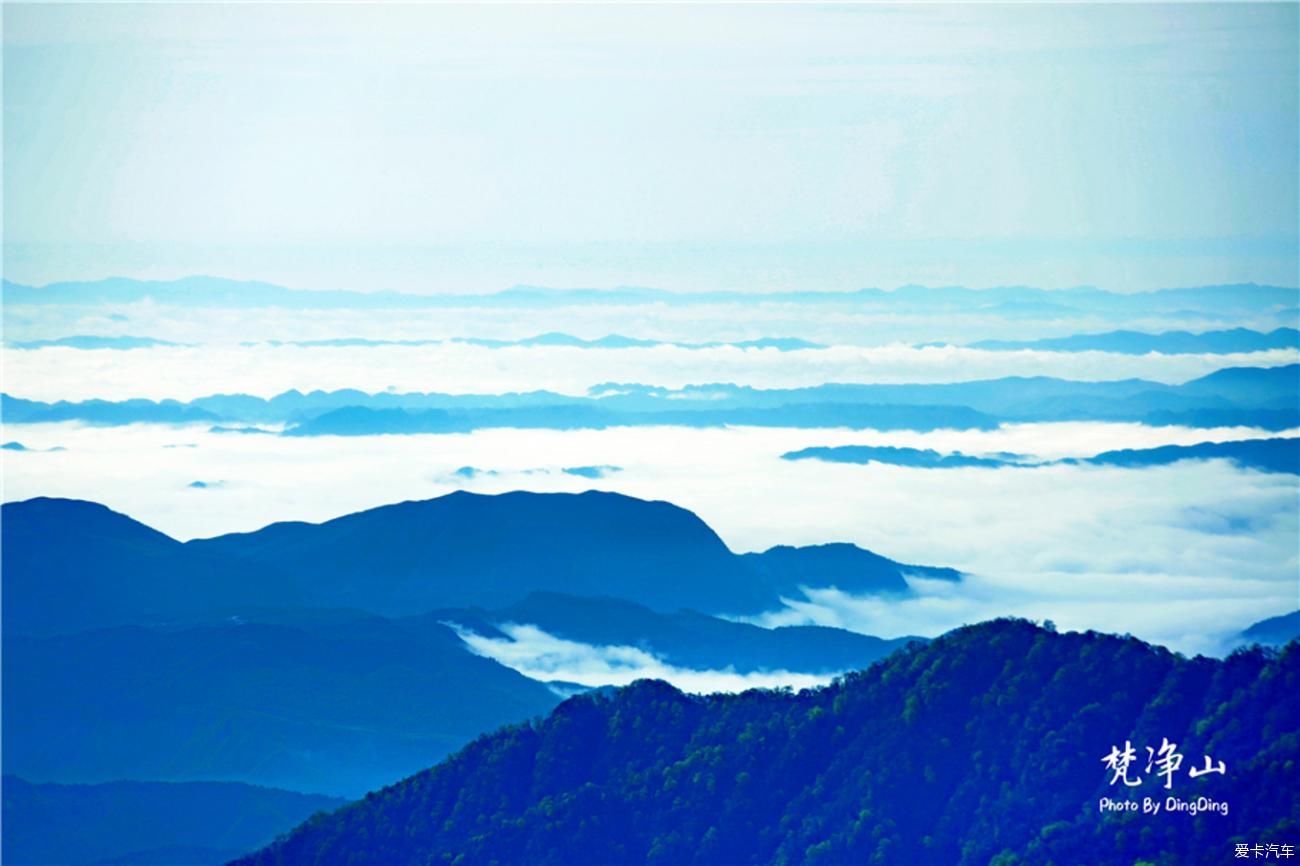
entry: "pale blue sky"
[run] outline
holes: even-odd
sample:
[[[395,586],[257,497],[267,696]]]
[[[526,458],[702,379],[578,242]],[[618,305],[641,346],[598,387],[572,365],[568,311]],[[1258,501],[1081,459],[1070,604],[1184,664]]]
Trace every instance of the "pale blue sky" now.
[[[31,283],[119,275],[161,278],[201,273],[324,288],[489,291],[520,282],[561,286],[635,284],[675,289],[851,288],[908,283],[1098,285],[1119,290],[1231,281],[1297,284],[1298,5],[1294,4],[685,6],[245,5],[196,4],[30,5],[4,5],[4,264],[7,278]]]

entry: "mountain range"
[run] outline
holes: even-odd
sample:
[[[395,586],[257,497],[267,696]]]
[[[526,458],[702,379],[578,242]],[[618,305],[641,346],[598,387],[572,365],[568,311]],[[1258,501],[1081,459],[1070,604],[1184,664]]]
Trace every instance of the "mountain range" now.
[[[803,388],[763,390],[728,384],[696,385],[678,389],[619,383],[602,384],[580,398],[545,391],[505,395],[371,394],[353,390],[302,393],[293,390],[269,399],[243,395],[215,395],[186,402],[137,400],[45,403],[3,394],[0,405],[8,423],[36,423],[75,420],[96,424],[162,423],[285,424],[289,436],[401,433],[455,433],[490,427],[592,429],[635,425],[833,427],[888,430],[993,429],[1001,423],[1096,420],[1199,427],[1249,426],[1278,431],[1300,426],[1296,395],[1300,387],[1300,366],[1226,368],[1177,386],[1137,379],[1097,382],[1015,377],[944,384],[888,385],[831,384]]]
[[[917,866],[1024,866],[1053,863],[1123,866],[1227,862],[1238,844],[1295,838],[1300,829],[1300,787],[1295,784],[1300,752],[1300,643],[1277,651],[1243,650],[1224,660],[1183,657],[1131,638],[1089,633],[1061,634],[1015,619],[960,628],[926,645],[916,644],[820,690],[691,697],[658,680],[570,698],[541,722],[513,726],[477,740],[449,760],[333,813],[317,816],[269,847],[236,862],[238,866],[435,863],[568,864],[721,863],[869,863]],[[1166,776],[1145,755],[1169,745],[1180,758]],[[1142,814],[1143,796],[1163,805],[1160,814]],[[1127,747],[1143,757],[1116,771]],[[1132,811],[1106,810],[1107,802],[1136,804]],[[1196,812],[1174,808],[1180,803],[1201,805]]]
[[[1285,327],[1266,332],[1243,328],[1237,328],[1193,333],[1185,331],[1168,331],[1155,334],[1124,330],[1031,340],[985,340],[967,344],[969,348],[1002,351],[1029,350],[1060,352],[1076,352],[1093,351],[1139,355],[1152,353],[1165,354],[1229,354],[1300,348],[1300,329]]]
[[[1249,283],[1163,289],[1131,293],[1112,292],[1092,287],[1047,290],[1024,286],[1005,286],[975,289],[957,286],[933,287],[909,285],[890,290],[867,288],[851,291],[803,291],[760,293],[716,291],[681,293],[638,287],[557,289],[522,285],[492,294],[407,294],[389,291],[297,290],[262,282],[193,276],[171,281],[147,281],[116,277],[93,281],[51,283],[38,288],[5,280],[2,286],[5,307],[52,304],[69,305],[122,305],[148,301],[158,304],[189,307],[277,307],[295,309],[432,309],[452,307],[538,308],[587,305],[611,306],[780,303],[889,309],[896,312],[981,312],[1013,316],[1052,319],[1088,313],[1125,319],[1164,314],[1200,314],[1211,318],[1279,313],[1291,315],[1300,302],[1300,289]]]
[[[785,453],[782,458],[788,460],[817,460],[835,463],[864,464],[875,463],[932,469],[967,468],[1027,468],[1057,465],[1104,465],[1134,467],[1166,465],[1184,460],[1226,459],[1241,467],[1261,471],[1300,475],[1300,438],[1289,437],[1199,443],[1187,446],[1169,445],[1145,449],[1128,449],[1107,451],[1088,458],[1067,458],[1049,461],[1033,461],[1018,454],[967,455],[960,452],[941,453],[932,449],[869,445],[814,446]]]
[[[925,572],[846,545],[828,548],[780,548],[761,555],[735,555],[697,515],[665,502],[653,502],[591,490],[581,494],[508,493],[495,496],[458,492],[434,499],[380,507],[317,524],[276,523],[259,530],[182,543],[103,506],[82,501],[41,498],[3,505],[3,613],[5,634],[49,634],[109,625],[165,624],[199,612],[240,606],[355,608],[391,617],[448,607],[499,606],[541,589],[593,596],[610,595],[668,612],[688,607],[705,613],[756,613],[779,606],[781,597],[799,597],[802,587],[835,586],[848,593],[906,592],[906,571]],[[957,573],[945,570],[933,573],[955,579]]]
[[[1285,327],[1266,332],[1240,327],[1200,332],[1170,331],[1156,333],[1122,330],[1026,340],[984,340],[967,343],[964,347],[988,351],[1101,352],[1132,355],[1157,354],[1236,354],[1300,348],[1300,330]],[[721,348],[770,349],[785,352],[830,348],[827,344],[796,337],[760,337],[746,340],[697,342],[641,338],[617,334],[585,338],[562,332],[550,332],[514,339],[461,337],[406,339],[385,339],[351,337],[289,340],[244,341],[239,344],[245,347],[351,348],[402,347],[460,344],[489,348],[532,347],[559,347],[606,350],[655,348],[663,346],[692,350]],[[25,350],[55,348],[128,350],[190,345],[142,336],[78,334],[55,338],[11,341],[4,344],[11,349]],[[952,346],[945,342],[919,343],[918,348]]]
[[[439,759],[482,732],[546,712],[575,687],[534,680],[470,649],[463,632],[502,638],[505,623],[525,624],[591,646],[632,645],[665,663],[695,670],[770,671],[831,674],[864,666],[906,643],[820,627],[765,628],[711,617],[707,612],[758,612],[799,596],[804,587],[836,587],[851,594],[907,594],[909,576],[960,581],[954,569],[904,565],[852,545],[834,544],[735,555],[697,515],[667,503],[591,491],[583,494],[459,494],[377,508],[318,524],[280,523],[252,532],[183,543],[96,503],[44,498],[5,504],[0,519],[3,584],[3,743],[6,771],[36,782],[102,783],[120,779],[233,781],[354,797]]]

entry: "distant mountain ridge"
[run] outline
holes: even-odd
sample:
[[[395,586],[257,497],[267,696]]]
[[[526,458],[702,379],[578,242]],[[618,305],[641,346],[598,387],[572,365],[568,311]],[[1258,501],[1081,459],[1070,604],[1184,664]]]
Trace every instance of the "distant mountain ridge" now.
[[[999,351],[1028,350],[1063,352],[1097,351],[1124,354],[1226,354],[1300,348],[1300,329],[1283,327],[1268,332],[1239,328],[1192,333],[1185,331],[1172,331],[1149,333],[1125,330],[1030,340],[984,340],[966,344],[970,348]]]
[[[582,494],[509,493],[493,496],[457,492],[439,498],[380,507],[317,524],[277,523],[256,531],[182,543],[97,504],[72,500],[36,499],[3,505],[3,609],[5,634],[48,634],[108,625],[165,624],[201,612],[238,606],[352,608],[395,617],[449,607],[499,607],[541,590],[592,596],[612,595],[668,613],[686,607],[708,613],[757,613],[778,607],[782,596],[798,597],[800,587],[833,585],[854,593],[906,591],[906,571],[919,571],[846,544],[832,563],[818,548],[789,549],[789,553],[738,556],[695,514],[665,502],[653,502],[593,490]]]
[[[1293,783],[1300,756],[1300,643],[1274,653],[1254,649],[1223,660],[1188,659],[1134,639],[1098,634],[1058,634],[1015,619],[958,628],[925,646],[914,645],[824,689],[794,693],[753,691],[733,696],[690,697],[656,680],[569,699],[540,724],[515,726],[481,738],[443,763],[329,815],[314,818],[283,839],[236,862],[238,866],[350,863],[648,864],[872,863],[887,866],[1017,866],[1052,863],[1122,866],[1221,862],[1242,839],[1294,838],[1300,826],[1300,788]],[[1116,783],[1104,760],[1113,747],[1158,748],[1167,739],[1185,760],[1166,789],[1160,777],[1133,764],[1134,787]],[[1230,804],[1224,811],[1101,812],[1102,798],[1141,803],[1142,796]],[[1206,758],[1223,761],[1227,772],[1190,777]]]
[[[969,468],[1029,468],[1060,465],[1101,465],[1135,467],[1166,465],[1184,460],[1226,459],[1242,467],[1262,471],[1300,475],[1300,437],[1271,438],[1199,443],[1185,446],[1169,445],[1143,449],[1126,449],[1103,452],[1091,457],[1038,461],[1032,461],[1015,454],[972,456],[960,452],[942,453],[929,449],[858,445],[832,446],[814,446],[784,453],[781,458],[788,460],[817,460],[836,463],[862,464],[875,463],[932,469]]]
[[[965,348],[993,351],[1101,352],[1132,355],[1155,354],[1240,354],[1285,349],[1300,349],[1300,330],[1283,326],[1268,332],[1241,327],[1201,332],[1173,331],[1154,333],[1125,330],[1025,340],[982,340],[964,344]],[[748,349],[773,349],[783,352],[827,349],[830,345],[797,337],[767,336],[735,340],[690,341],[636,337],[613,333],[591,339],[562,332],[548,332],[515,339],[464,337],[406,339],[355,337],[246,341],[239,344],[244,347],[351,348],[406,347],[459,344],[489,348],[534,347],[555,347],[616,350],[667,347],[694,350],[725,348]],[[88,350],[114,349],[120,350],[191,345],[148,337],[112,335],[72,335],[55,338],[5,342],[8,348],[27,350],[61,347]],[[918,348],[954,346],[946,342],[919,343]]]
[[[1014,377],[943,384],[891,385],[830,384],[793,389],[759,389],[723,383],[672,388],[607,382],[578,397],[542,391],[504,395],[372,394],[354,390],[303,393],[293,390],[269,399],[243,395],[214,395],[186,402],[137,400],[46,403],[2,395],[0,405],[9,424],[77,420],[101,424],[154,423],[287,424],[286,435],[368,435],[388,433],[455,433],[490,427],[589,429],[639,425],[837,427],[861,429],[993,429],[1002,423],[1093,420],[1200,427],[1253,426],[1276,431],[1300,426],[1300,364],[1271,367],[1226,368],[1177,386],[1138,379],[1088,382],[1041,377]]]
[[[1255,623],[1241,632],[1240,639],[1245,643],[1258,643],[1271,646],[1282,646],[1300,637],[1300,610],[1273,617]]]
[[[85,350],[96,350],[101,349],[124,350],[160,347],[177,347],[183,344],[147,337],[129,336],[75,335],[52,339],[5,342],[6,347],[24,350],[32,350],[46,348],[69,348]]]
[[[146,281],[115,277],[95,281],[50,283],[39,288],[4,280],[3,291],[5,307],[40,304],[126,304],[149,300],[163,304],[203,307],[277,307],[311,309],[369,308],[374,309],[419,309],[453,307],[533,307],[593,305],[792,303],[890,308],[896,310],[952,311],[961,309],[1054,317],[1071,311],[1129,316],[1189,311],[1224,315],[1284,311],[1300,305],[1300,289],[1250,283],[1162,289],[1132,293],[1117,293],[1091,287],[1050,290],[1021,286],[983,288],[904,286],[891,290],[867,288],[857,290],[754,293],[719,291],[680,293],[632,286],[603,289],[559,289],[519,286],[490,294],[411,294],[388,291],[296,290],[262,282],[195,276],[169,281]]]
[[[518,339],[499,339],[459,337],[420,339],[379,339],[355,337],[292,340],[244,341],[240,345],[246,347],[264,345],[272,347],[289,346],[303,348],[343,348],[461,344],[493,348],[552,346],[556,347],[603,349],[653,348],[663,346],[693,350],[720,348],[755,349],[773,349],[784,352],[828,348],[825,344],[794,337],[761,337],[743,340],[695,342],[637,338],[616,334],[590,339],[559,332],[548,332]],[[6,342],[8,348],[23,350],[50,348],[69,348],[87,350],[113,349],[120,350],[183,346],[188,345],[147,337],[107,335],[72,335],[59,338]]]

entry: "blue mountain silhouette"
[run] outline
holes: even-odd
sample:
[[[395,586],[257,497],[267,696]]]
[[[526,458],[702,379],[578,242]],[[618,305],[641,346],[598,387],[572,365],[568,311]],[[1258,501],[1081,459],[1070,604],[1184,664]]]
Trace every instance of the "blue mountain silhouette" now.
[[[508,493],[490,497],[461,491],[435,499],[384,506],[320,523],[276,523],[257,531],[181,543],[101,505],[81,501],[41,498],[3,505],[4,626],[6,633],[49,633],[120,624],[166,624],[212,610],[241,606],[354,608],[390,616],[416,614],[443,607],[497,607],[541,590],[591,596],[615,596],[666,612],[689,608],[708,613],[755,613],[779,607],[781,596],[797,597],[801,586],[834,586],[857,593],[906,590],[905,566],[852,547],[785,549],[761,555],[735,555],[699,517],[672,504],[592,491],[580,494]]]

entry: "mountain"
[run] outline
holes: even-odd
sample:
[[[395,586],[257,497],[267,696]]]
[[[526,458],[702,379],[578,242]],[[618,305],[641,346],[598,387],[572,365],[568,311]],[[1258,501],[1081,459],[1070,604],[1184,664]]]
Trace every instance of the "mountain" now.
[[[3,750],[6,771],[40,782],[99,782],[124,778],[177,781],[199,779],[235,781],[355,797],[439,759],[484,731],[547,712],[559,699],[544,685],[470,651],[452,630],[428,619],[395,620],[335,613],[313,617],[300,612],[279,622],[255,622],[256,610],[221,624],[158,630],[124,626],[49,637],[3,636]]]
[[[994,468],[1011,465],[1019,465],[1015,454],[1004,457],[981,457],[966,455],[960,452],[941,453],[931,449],[919,449],[907,447],[851,445],[847,446],[815,446],[784,453],[781,459],[792,460],[814,459],[828,462],[862,464],[880,463],[921,468],[958,468],[975,467]]]
[[[1300,438],[1272,438],[1223,442],[1201,443],[1188,446],[1170,445],[1147,449],[1127,449],[1104,452],[1081,462],[1094,464],[1133,467],[1164,465],[1182,460],[1227,459],[1243,467],[1261,471],[1300,475]]]
[[[240,866],[332,864],[498,863],[502,864],[869,863],[904,866],[1075,863],[1103,866],[1226,862],[1238,842],[1295,839],[1300,831],[1300,785],[1295,785],[1300,749],[1300,645],[1294,643],[1277,655],[1258,649],[1219,659],[1187,659],[1135,639],[1096,634],[1057,634],[1022,621],[1003,620],[959,629],[925,646],[914,645],[824,689],[803,692],[753,691],[731,696],[691,697],[655,680],[569,699],[541,723],[517,726],[480,738],[448,761],[335,812],[311,819],[284,839],[237,862]],[[1157,765],[1146,771],[1146,748],[1159,749],[1167,739],[1184,760],[1165,786]],[[1219,804],[1214,810],[1140,813],[1142,796],[1160,802]],[[1139,758],[1124,770],[1132,788],[1107,769],[1106,758],[1131,744]],[[1137,812],[1100,811],[1104,798],[1138,803]],[[1209,760],[1224,762],[1225,774],[1190,775]]]
[[[1238,406],[1262,408],[1283,409],[1293,407],[1300,393],[1300,364],[1272,367],[1234,367],[1224,368],[1179,386],[1179,391],[1190,396],[1215,396],[1230,399]]]
[[[116,862],[171,864],[175,866],[215,866],[270,841],[318,811],[335,810],[347,802],[342,799],[232,783],[197,782],[173,783],[119,781],[97,785],[34,784],[8,774],[3,779],[3,838],[0,855],[9,866],[54,866]]]
[[[600,646],[633,646],[648,652],[674,666],[696,670],[732,669],[741,673],[782,670],[806,673],[835,673],[861,668],[918,638],[883,639],[835,628],[812,626],[794,626],[771,629],[716,618],[691,611],[661,614],[641,605],[613,598],[591,598],[539,591],[515,604],[489,611],[481,609],[450,609],[430,614],[430,618],[451,623],[490,638],[510,639],[497,628],[504,624],[535,625],[547,633],[567,640]]]
[[[954,569],[902,564],[846,542],[802,547],[779,545],[760,553],[745,554],[744,559],[753,566],[773,593],[782,596],[796,598],[802,595],[801,587],[823,588],[832,587],[853,595],[904,592],[908,590],[907,576],[954,581],[960,580],[960,573]]]
[[[522,285],[492,294],[410,294],[387,291],[296,290],[266,283],[239,281],[207,276],[193,276],[171,281],[147,281],[116,277],[95,281],[52,283],[39,288],[4,280],[3,291],[5,308],[33,305],[119,305],[147,301],[170,306],[230,308],[273,307],[296,309],[428,309],[468,307],[539,308],[584,305],[797,304],[925,313],[980,313],[1034,319],[1053,319],[1088,313],[1117,318],[1169,315],[1223,317],[1274,314],[1296,308],[1300,295],[1296,288],[1251,284],[1234,284],[1162,289],[1132,293],[1112,292],[1091,287],[1051,290],[1022,286],[1001,286],[977,289],[957,286],[934,287],[910,285],[891,290],[865,288],[854,291],[793,291],[768,293],[719,291],[679,293],[640,287],[557,289]]]
[[[1200,332],[1170,331],[1154,334],[1125,330],[1032,340],[985,340],[969,344],[970,348],[999,351],[1028,350],[1063,352],[1096,351],[1138,355],[1151,353],[1170,354],[1224,354],[1300,348],[1300,330],[1292,328],[1278,328],[1267,333],[1244,328]]]
[[[58,347],[86,350],[106,349],[121,350],[160,347],[174,347],[182,344],[147,337],[125,336],[75,335],[54,339],[11,342],[5,344],[10,348],[25,350]]]
[[[1274,646],[1281,646],[1300,637],[1300,610],[1256,622],[1242,632],[1240,636],[1242,641],[1249,644],[1255,643]]]
[[[4,633],[44,634],[123,624],[165,625],[209,611],[252,606],[288,608],[352,608],[390,616],[417,614],[444,607],[499,607],[541,590],[589,596],[615,596],[669,613],[685,607],[708,613],[751,614],[779,607],[781,595],[797,597],[799,586],[834,585],[855,593],[906,589],[901,569],[918,571],[847,545],[839,549],[832,569],[826,553],[738,557],[697,515],[673,505],[591,490],[581,494],[508,493],[490,497],[461,491],[440,498],[380,507],[317,524],[277,523],[254,532],[181,543],[100,505],[72,500],[40,499],[4,504],[0,528]]]
[[[45,423],[73,421],[110,426],[139,423],[181,424],[220,421],[219,416],[205,410],[172,400],[154,401],[139,399],[120,401],[91,400],[76,402],[59,401],[55,403],[27,400],[0,393],[0,412],[8,423]]]
[[[964,406],[943,406],[834,403],[793,404],[774,407],[692,408],[684,410],[669,405],[643,412],[612,410],[605,406],[574,402],[569,405],[488,409],[378,409],[351,406],[332,410],[298,422],[283,433],[287,436],[360,435],[467,432],[486,428],[547,429],[604,429],[629,426],[670,425],[693,427],[719,427],[730,425],[769,427],[827,428],[840,427],[883,430],[996,429],[997,420]]]
[[[994,429],[1002,423],[1094,420],[1192,426],[1254,426],[1277,431],[1299,426],[1300,364],[1266,368],[1227,368],[1178,386],[1137,379],[1087,383],[1046,377],[1018,377],[940,384],[833,384],[787,389],[759,389],[723,383],[692,385],[677,389],[622,383],[604,383],[580,398],[543,391],[496,395],[365,393],[357,390],[289,392],[267,399],[245,395],[213,395],[188,402],[135,400],[44,403],[3,395],[3,412],[10,423],[79,420],[97,424],[186,423],[285,424],[287,436],[458,433],[487,428],[584,429],[653,425],[708,427],[730,425],[893,430]]]
[[[192,556],[182,543],[100,504],[75,500],[39,498],[17,503],[5,503],[0,511],[0,562],[4,633],[69,631],[101,625],[164,620],[179,611],[201,609],[222,603],[230,570],[211,560]],[[241,600],[256,604],[257,596]]]
[[[670,611],[685,606],[711,612],[758,610],[776,600],[756,585],[748,569],[698,516],[665,502],[653,502],[593,491],[576,495],[514,492],[489,497],[460,491],[435,499],[381,507],[318,524],[281,523],[253,532],[188,543],[197,554],[221,557],[262,573],[283,575],[288,584],[282,587],[294,604],[355,607],[391,615],[417,613],[445,606],[488,606],[519,598],[534,590],[553,590],[585,595],[613,595]]]
[[[1239,466],[1265,472],[1300,474],[1300,438],[1270,438],[1199,443],[1186,446],[1172,445],[1143,449],[1128,449],[1108,451],[1088,458],[1069,458],[1038,463],[1028,463],[1019,455],[1005,454],[983,457],[973,457],[957,452],[942,454],[934,450],[860,445],[834,446],[815,446],[785,453],[782,458],[788,460],[817,460],[836,463],[862,464],[877,463],[932,469],[979,467],[984,468],[1026,468],[1065,464],[1111,465],[1135,468],[1168,464],[1184,460],[1228,459]]]

